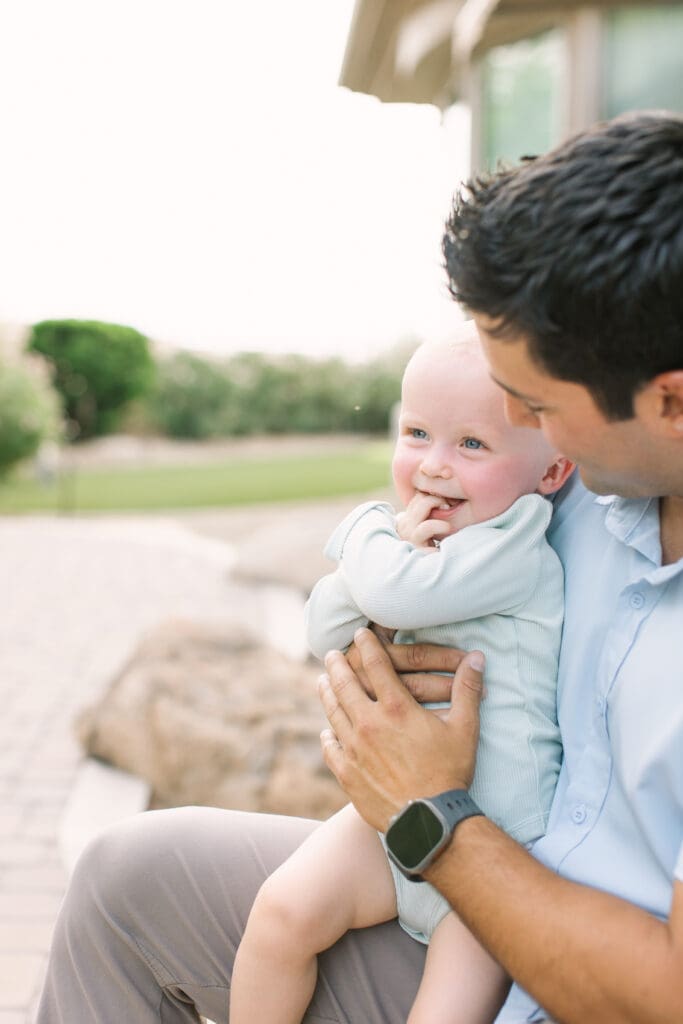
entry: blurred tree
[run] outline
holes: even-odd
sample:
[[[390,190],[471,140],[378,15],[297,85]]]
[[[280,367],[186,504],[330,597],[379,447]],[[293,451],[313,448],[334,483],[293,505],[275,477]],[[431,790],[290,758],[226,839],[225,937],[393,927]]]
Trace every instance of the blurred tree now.
[[[361,432],[371,433],[386,432],[389,428],[390,413],[393,405],[400,400],[401,380],[403,374],[376,362],[365,367],[363,373],[357,373],[352,395],[355,418],[355,429]]]
[[[186,352],[180,352],[158,363],[155,385],[149,395],[147,403],[152,424],[169,436],[176,438],[201,439],[244,432],[244,428],[241,424],[242,412],[237,406],[236,386],[230,379],[223,365]]]
[[[306,361],[300,367],[297,357],[292,357],[287,369],[295,376],[294,403],[291,414],[296,431],[306,433],[326,431],[333,432],[353,431],[357,428],[354,415],[353,380],[355,375],[351,368],[340,359],[330,359],[313,363]]]
[[[71,425],[70,434],[74,439],[84,439],[111,432],[116,426],[123,409],[130,400],[146,392],[153,385],[154,365],[147,338],[131,327],[94,321],[64,320],[49,320],[34,325],[28,344],[28,349],[48,359],[54,385],[61,395],[65,413]]]
[[[242,353],[228,361],[227,369],[240,394],[245,426],[251,432],[284,433],[331,432],[350,429],[352,419],[347,388],[350,378],[349,368],[339,360],[315,361],[300,355],[269,357],[254,353]]]
[[[271,356],[255,352],[242,352],[225,360],[212,360],[182,351],[158,364],[155,384],[147,397],[145,418],[153,427],[173,437],[194,439],[262,433],[321,433],[344,432],[378,433],[387,431],[392,408],[399,398],[402,371],[414,345],[403,344],[393,352],[371,363],[352,366],[337,358],[316,360],[300,355]]]
[[[27,366],[19,364],[1,364],[0,369],[0,475],[4,474],[14,464],[35,454],[44,441],[56,440],[60,433],[61,422],[59,398],[47,380]]]

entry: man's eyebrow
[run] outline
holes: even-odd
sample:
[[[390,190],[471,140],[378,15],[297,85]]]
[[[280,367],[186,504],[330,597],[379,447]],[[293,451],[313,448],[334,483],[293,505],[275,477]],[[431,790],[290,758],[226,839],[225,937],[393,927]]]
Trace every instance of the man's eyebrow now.
[[[491,373],[490,376],[493,382],[513,397],[525,402],[529,402],[534,403],[534,399],[529,396],[519,392],[510,386],[501,381]]]

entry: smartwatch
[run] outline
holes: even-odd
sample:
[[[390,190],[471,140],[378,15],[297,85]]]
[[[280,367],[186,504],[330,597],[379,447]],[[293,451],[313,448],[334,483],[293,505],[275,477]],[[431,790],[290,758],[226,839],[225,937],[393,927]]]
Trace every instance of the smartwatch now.
[[[422,882],[421,873],[434,862],[451,840],[454,831],[458,824],[467,818],[484,814],[465,790],[454,789],[429,798],[412,800],[390,820],[385,839],[388,855],[401,872],[411,881]]]

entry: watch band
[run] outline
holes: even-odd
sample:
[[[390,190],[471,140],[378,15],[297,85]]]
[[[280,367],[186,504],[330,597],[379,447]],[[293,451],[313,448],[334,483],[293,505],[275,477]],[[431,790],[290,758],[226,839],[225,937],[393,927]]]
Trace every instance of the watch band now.
[[[468,791],[463,789],[456,789],[447,791],[430,798],[429,802],[437,806],[448,820],[452,833],[460,822],[470,817],[483,815],[482,811],[472,799]]]

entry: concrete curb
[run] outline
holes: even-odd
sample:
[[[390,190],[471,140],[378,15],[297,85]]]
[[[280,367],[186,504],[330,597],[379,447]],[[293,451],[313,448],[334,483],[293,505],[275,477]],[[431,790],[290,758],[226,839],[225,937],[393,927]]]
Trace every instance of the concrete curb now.
[[[74,784],[67,801],[59,826],[58,843],[61,859],[70,875],[81,852],[89,842],[109,826],[124,818],[146,810],[150,800],[150,789],[146,781],[92,758],[86,758],[79,766]]]

